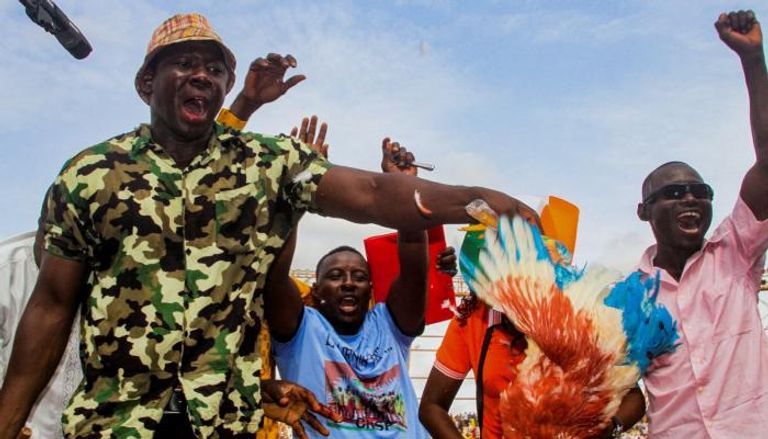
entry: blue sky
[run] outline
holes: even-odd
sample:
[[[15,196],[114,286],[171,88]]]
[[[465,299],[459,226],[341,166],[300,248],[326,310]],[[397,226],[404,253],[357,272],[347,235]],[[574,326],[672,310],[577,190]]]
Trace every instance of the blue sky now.
[[[715,222],[723,218],[733,205],[742,176],[753,160],[746,93],[738,59],[718,40],[713,24],[719,12],[735,8],[753,8],[759,18],[768,17],[768,7],[755,1],[739,3],[701,0],[553,1],[340,1],[320,2],[278,1],[177,2],[165,1],[60,0],[56,3],[74,20],[93,45],[95,51],[84,61],[73,60],[51,36],[30,22],[18,1],[0,4],[2,39],[0,130],[4,144],[0,151],[0,237],[33,229],[43,194],[64,161],[81,149],[148,121],[149,111],[134,92],[133,80],[153,28],[176,11],[204,12],[239,59],[237,91],[250,60],[269,52],[292,53],[309,79],[254,115],[247,128],[267,133],[287,132],[304,114],[316,114],[329,123],[330,159],[341,164],[377,170],[381,137],[392,136],[416,152],[419,159],[436,164],[438,169],[425,177],[447,183],[489,186],[512,194],[559,195],[582,207],[577,259],[628,270],[652,239],[650,228],[634,216],[643,177],[657,165],[670,160],[686,160],[715,187]],[[312,216],[303,223],[295,266],[310,268],[323,252],[341,243],[360,246],[362,237],[382,230]]]

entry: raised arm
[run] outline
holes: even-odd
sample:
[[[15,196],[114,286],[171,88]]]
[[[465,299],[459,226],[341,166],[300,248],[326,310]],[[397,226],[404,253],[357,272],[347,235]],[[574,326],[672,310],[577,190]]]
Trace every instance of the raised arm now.
[[[762,34],[760,25],[752,11],[739,11],[720,15],[715,25],[721,40],[739,56],[745,77],[750,103],[750,116],[753,140],[756,156],[756,162],[748,171],[742,183],[740,194],[742,198],[759,220],[768,219],[768,76],[766,69]]]
[[[400,331],[409,336],[419,336],[423,330],[428,284],[428,253],[427,236],[425,231],[398,231],[398,257],[400,269],[398,276],[391,285],[387,298],[387,306]],[[414,156],[396,142],[391,142],[389,138],[385,138],[382,143],[382,157],[381,168],[384,173],[401,174],[415,177],[417,173],[417,167],[413,166]]]
[[[0,392],[0,439],[14,439],[23,426],[38,396],[45,387],[55,370],[64,351],[78,306],[80,293],[86,270],[84,264],[44,254],[36,285],[19,324],[4,384]]]
[[[228,110],[234,118],[230,117],[225,109],[219,114],[218,122],[236,129],[242,129],[253,113],[263,105],[277,100],[291,88],[307,78],[303,75],[295,75],[285,80],[284,76],[288,68],[294,68],[298,65],[296,59],[290,55],[282,56],[271,52],[264,58],[258,58],[251,63],[245,79],[243,88],[238,94]]]
[[[273,263],[267,278],[264,291],[264,308],[271,335],[278,341],[288,341],[293,337],[299,326],[303,311],[303,304],[300,293],[296,285],[290,277],[290,269],[296,245],[298,230],[294,229]],[[291,130],[291,135],[308,144],[311,148],[327,157],[328,146],[325,142],[327,127],[326,123],[321,124],[319,131],[316,130],[318,119],[314,115],[310,118],[304,117],[299,128],[295,127]]]
[[[289,274],[296,245],[297,230],[294,229],[272,265],[266,280],[264,291],[264,311],[271,335],[278,341],[285,342],[291,339],[298,329],[303,313],[303,304],[299,290]]]

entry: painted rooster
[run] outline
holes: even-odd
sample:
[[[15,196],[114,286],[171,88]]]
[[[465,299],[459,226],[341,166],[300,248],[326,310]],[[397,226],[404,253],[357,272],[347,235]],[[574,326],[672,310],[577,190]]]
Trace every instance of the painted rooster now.
[[[542,237],[536,228],[521,219],[500,218],[497,233],[487,232],[485,245],[477,259],[461,256],[460,261],[468,285],[485,302],[504,313],[527,338],[526,359],[519,365],[516,379],[508,384],[501,397],[500,408],[505,438],[587,438],[600,433],[606,428],[625,394],[634,386],[654,357],[673,350],[677,338],[676,325],[668,311],[655,303],[659,279],[644,279],[638,272],[617,283],[618,275],[599,266],[581,270],[569,265],[570,257],[563,257],[564,248]]]

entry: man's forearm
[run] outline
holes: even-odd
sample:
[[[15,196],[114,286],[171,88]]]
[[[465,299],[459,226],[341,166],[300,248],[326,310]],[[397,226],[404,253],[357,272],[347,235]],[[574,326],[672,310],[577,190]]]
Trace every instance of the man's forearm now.
[[[450,439],[462,439],[462,435],[451,418],[449,413],[437,404],[433,403],[428,403],[421,406],[419,412],[419,416],[422,423],[429,433],[434,437]]]
[[[33,294],[20,322],[3,386],[0,390],[0,439],[14,439],[23,426],[32,407],[54,372],[65,349],[76,310],[53,309]]]
[[[761,52],[743,56],[741,60],[749,96],[750,104],[750,117],[753,135],[753,140],[756,152],[758,162],[768,164],[768,75],[766,68],[764,55],[762,51]]]
[[[379,174],[338,166],[329,170],[321,181],[317,196],[317,204],[321,214],[341,218],[360,223],[374,223],[387,227],[405,231],[423,230],[441,224],[451,224],[466,223],[472,220],[464,208],[472,200],[480,198],[486,201],[495,212],[504,213],[516,212],[522,208],[529,214],[535,216],[534,212],[518,201],[498,191],[477,187],[451,186],[399,174]]]
[[[294,230],[288,238],[269,271],[264,290],[263,296],[265,317],[268,323],[271,335],[279,341],[287,341],[291,339],[297,330],[303,310],[303,304],[300,293],[290,274],[290,268],[295,250],[297,239],[297,230]]]
[[[242,95],[242,93],[239,93],[231,105],[229,109],[233,114],[243,121],[248,121],[254,112],[258,110],[262,105],[262,103],[257,102],[250,100]]]
[[[389,309],[396,324],[402,333],[411,336],[418,336],[423,332],[428,286],[428,267],[429,255],[427,237],[427,233],[423,231],[410,232],[398,231],[398,256],[400,271],[398,276],[390,287],[387,303]]]

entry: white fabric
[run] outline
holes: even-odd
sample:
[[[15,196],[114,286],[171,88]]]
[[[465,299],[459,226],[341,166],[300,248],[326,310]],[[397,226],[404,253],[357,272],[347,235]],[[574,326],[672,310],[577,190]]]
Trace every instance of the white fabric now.
[[[0,242],[0,381],[4,381],[7,367],[10,358],[17,326],[35,285],[38,273],[33,254],[34,232],[28,232]],[[76,318],[64,353],[56,371],[31,412],[27,425],[33,432],[32,439],[50,439],[63,438],[60,418],[63,411],[82,378],[82,373],[78,355],[78,318]]]

